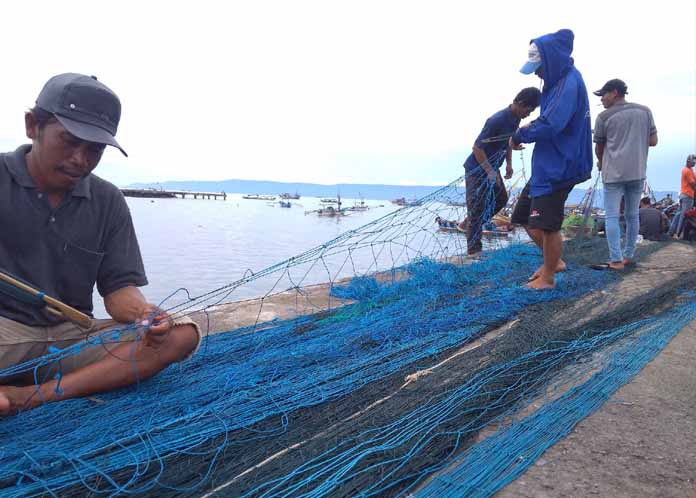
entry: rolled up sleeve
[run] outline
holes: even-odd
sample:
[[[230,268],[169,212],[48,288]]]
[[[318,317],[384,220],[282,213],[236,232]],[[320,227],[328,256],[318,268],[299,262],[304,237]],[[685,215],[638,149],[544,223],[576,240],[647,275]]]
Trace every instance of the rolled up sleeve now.
[[[129,285],[143,286],[148,284],[135,231],[130,213],[125,200],[121,197],[113,212],[105,246],[104,257],[97,276],[97,288],[101,296],[106,296],[113,292]]]

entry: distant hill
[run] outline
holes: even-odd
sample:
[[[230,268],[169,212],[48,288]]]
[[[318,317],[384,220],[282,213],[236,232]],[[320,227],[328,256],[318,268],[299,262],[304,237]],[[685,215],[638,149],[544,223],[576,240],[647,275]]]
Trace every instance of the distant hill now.
[[[441,188],[441,186],[411,186],[368,184],[343,184],[327,185],[308,183],[297,183],[230,179],[222,181],[170,181],[158,183],[133,183],[127,188],[155,188],[167,190],[183,190],[213,192],[221,192],[247,194],[270,194],[277,195],[285,192],[292,193],[296,192],[302,196],[317,197],[334,197],[339,194],[345,198],[362,198],[378,200],[389,200],[403,197],[407,199],[421,198]],[[575,188],[568,197],[567,204],[576,204],[580,202],[586,190],[585,188]],[[659,191],[654,193],[658,200],[663,198],[667,193],[671,193],[674,199],[679,198],[676,192]]]

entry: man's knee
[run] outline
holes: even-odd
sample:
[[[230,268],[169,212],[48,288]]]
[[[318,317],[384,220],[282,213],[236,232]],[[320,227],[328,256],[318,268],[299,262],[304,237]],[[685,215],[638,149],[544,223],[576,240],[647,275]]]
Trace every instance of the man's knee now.
[[[176,325],[172,330],[168,340],[168,349],[170,350],[171,362],[177,362],[188,358],[195,352],[199,345],[201,338],[197,327],[192,324],[184,324],[180,325]]]

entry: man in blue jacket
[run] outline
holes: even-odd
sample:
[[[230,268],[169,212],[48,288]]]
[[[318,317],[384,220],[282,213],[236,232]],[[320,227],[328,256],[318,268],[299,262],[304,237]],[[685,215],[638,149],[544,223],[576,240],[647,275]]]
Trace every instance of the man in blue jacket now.
[[[590,178],[592,169],[592,141],[588,94],[581,74],[575,67],[571,56],[574,36],[571,30],[564,29],[555,33],[547,34],[532,40],[528,55],[528,62],[519,70],[525,74],[536,73],[544,82],[541,98],[540,117],[528,125],[518,129],[510,139],[510,148],[521,151],[523,143],[535,143],[532,161],[532,172],[530,180],[522,192],[512,217],[512,223],[524,225],[531,238],[542,250],[544,260],[542,265],[531,277],[527,287],[534,289],[552,289],[555,285],[554,273],[565,270],[565,264],[562,260],[562,239],[560,231],[564,216],[564,204],[573,186]]]

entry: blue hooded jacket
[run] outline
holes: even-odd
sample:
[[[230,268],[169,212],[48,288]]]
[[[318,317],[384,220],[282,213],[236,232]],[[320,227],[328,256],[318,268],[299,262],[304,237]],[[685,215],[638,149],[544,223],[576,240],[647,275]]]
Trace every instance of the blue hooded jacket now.
[[[532,173],[530,183],[530,196],[535,197],[550,194],[555,191],[573,186],[590,178],[593,164],[592,153],[591,121],[587,91],[581,74],[574,66],[574,60],[569,56],[572,52],[574,36],[571,30],[564,29],[554,33],[545,35],[533,40],[539,50],[542,63],[544,85],[541,97],[540,116],[528,126],[517,130],[513,136],[514,143],[535,143],[532,159]]]

